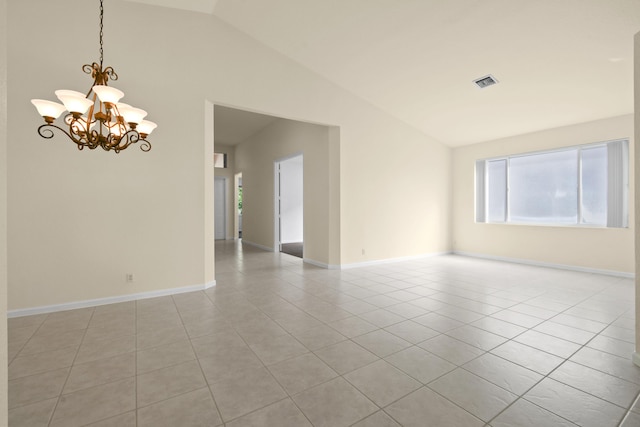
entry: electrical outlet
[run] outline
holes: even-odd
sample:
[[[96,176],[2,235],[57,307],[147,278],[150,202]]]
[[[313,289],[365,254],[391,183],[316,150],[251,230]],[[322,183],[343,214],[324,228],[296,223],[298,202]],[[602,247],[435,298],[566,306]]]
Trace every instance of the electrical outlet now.
[[[133,273],[127,273],[126,276],[126,282],[128,282],[129,283],[134,281],[134,277]]]

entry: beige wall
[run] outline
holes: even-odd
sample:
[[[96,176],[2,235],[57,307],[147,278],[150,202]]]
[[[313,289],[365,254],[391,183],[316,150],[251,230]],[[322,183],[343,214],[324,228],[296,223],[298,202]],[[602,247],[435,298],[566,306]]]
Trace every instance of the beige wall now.
[[[640,140],[640,32],[635,35],[634,42],[634,96],[635,114],[634,119],[636,140]],[[636,296],[636,354],[634,360],[636,364],[640,365],[640,315],[637,315],[640,311],[640,275],[636,274],[635,281]],[[635,271],[640,273],[640,214],[635,219]],[[635,170],[634,179],[636,189],[640,189],[640,168]],[[640,150],[636,150],[634,156],[636,164],[640,164]],[[635,208],[637,212],[640,208],[640,197],[635,197]]]
[[[554,227],[474,223],[474,175],[475,161],[480,159],[622,138],[630,138],[630,174],[633,174],[634,131],[632,115],[618,117],[538,132],[455,149],[453,156],[453,188],[454,196],[453,209],[454,219],[453,250],[489,256],[527,260],[543,263],[566,265],[592,269],[631,273],[635,272],[634,253],[634,184],[630,182],[629,201],[630,229],[589,228],[585,227]]]
[[[328,138],[337,142],[330,147],[329,184],[338,189],[329,208],[329,247],[320,249],[329,264],[346,264],[450,250],[450,149],[211,16],[117,0],[105,4],[105,64],[113,66],[121,78],[112,85],[126,92],[125,101],[146,109],[159,126],[150,139],[154,148],[146,154],[134,147],[117,155],[100,151],[79,151],[62,135],[46,141],[35,133],[41,120],[29,102],[31,98],[53,98],[54,89],[87,90],[91,83],[80,67],[97,59],[97,5],[83,0],[9,2],[8,7],[8,103],[8,217],[9,309],[20,309],[205,284],[213,280],[213,170],[210,159],[213,147],[212,103],[308,122],[334,125]],[[73,40],[73,49],[43,47],[43,40]],[[135,274],[135,282],[125,283],[126,272]],[[74,26],[59,25],[73,19]]]
[[[7,133],[7,62],[6,58],[7,36],[6,32],[7,24],[7,17],[6,13],[7,7],[6,1],[0,0],[0,344],[0,365],[0,426],[8,425],[7,364],[7,327],[6,320],[7,298],[7,220],[6,216],[7,199],[6,195],[7,189],[7,163],[6,159]]]
[[[330,172],[337,172],[328,166],[339,159],[330,159],[330,153],[337,153],[337,150],[330,150],[330,127],[280,119],[236,147],[236,171],[243,173],[243,240],[270,248],[274,248],[274,163],[278,160],[298,154],[303,154],[304,228],[305,258],[329,266],[329,255],[330,239],[333,234],[330,229],[331,208],[339,211],[339,191],[331,179]]]
[[[227,153],[227,168],[214,168],[215,177],[222,177],[226,178],[226,208],[227,214],[226,230],[225,234],[227,239],[234,239],[234,218],[235,212],[234,208],[235,190],[235,183],[234,179],[235,171],[235,147],[221,144],[215,144],[214,149],[215,153]]]

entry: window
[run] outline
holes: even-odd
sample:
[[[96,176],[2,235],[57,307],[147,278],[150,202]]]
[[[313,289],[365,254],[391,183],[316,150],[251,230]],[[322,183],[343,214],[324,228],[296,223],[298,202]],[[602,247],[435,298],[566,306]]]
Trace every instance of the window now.
[[[480,160],[476,162],[476,222],[565,225],[628,227],[628,140],[619,140],[610,142],[593,144],[556,150]]]
[[[225,153],[214,153],[214,168],[227,168],[227,154]]]

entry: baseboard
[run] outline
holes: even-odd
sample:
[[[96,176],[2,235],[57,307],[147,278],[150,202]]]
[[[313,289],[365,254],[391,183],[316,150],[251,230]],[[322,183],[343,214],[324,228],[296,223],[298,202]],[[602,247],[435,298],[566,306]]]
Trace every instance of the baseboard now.
[[[309,264],[322,268],[332,270],[340,269],[340,265],[329,264],[321,262],[307,258],[303,258],[303,262]]]
[[[242,244],[246,244],[266,251],[273,252],[274,252],[274,248],[265,246],[263,245],[242,239]]]
[[[343,264],[336,267],[343,270],[348,269],[364,267],[373,266],[391,263],[424,259],[439,256],[452,254],[450,251],[443,252],[431,253],[409,256],[377,260],[361,262],[355,263]]]
[[[542,267],[581,272],[606,275],[625,278],[635,278],[635,274],[633,273],[611,270],[590,268],[586,267],[570,265],[550,263],[532,260],[497,256],[463,251],[453,251],[453,254],[462,256],[513,263]]]
[[[7,317],[10,318],[49,313],[104,305],[158,297],[205,290],[217,285],[215,280],[203,285],[197,285],[153,291],[110,297],[88,300],[45,306],[12,310],[7,311]]]

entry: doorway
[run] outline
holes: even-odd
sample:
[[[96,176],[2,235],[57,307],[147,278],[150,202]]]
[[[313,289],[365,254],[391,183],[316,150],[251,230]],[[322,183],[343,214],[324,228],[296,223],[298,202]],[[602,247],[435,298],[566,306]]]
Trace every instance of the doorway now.
[[[304,243],[304,219],[303,200],[304,196],[303,185],[303,154],[275,161],[275,213],[276,247],[280,251],[303,259]]]
[[[227,210],[226,203],[226,191],[227,181],[225,177],[214,177],[214,230],[215,240],[226,240],[226,226],[227,222],[226,215]]]
[[[242,210],[243,200],[242,173],[237,173],[234,178],[235,180],[235,184],[234,186],[235,190],[234,215],[236,219],[234,229],[234,239],[242,239]]]

